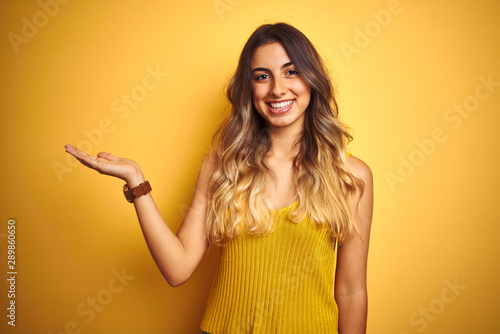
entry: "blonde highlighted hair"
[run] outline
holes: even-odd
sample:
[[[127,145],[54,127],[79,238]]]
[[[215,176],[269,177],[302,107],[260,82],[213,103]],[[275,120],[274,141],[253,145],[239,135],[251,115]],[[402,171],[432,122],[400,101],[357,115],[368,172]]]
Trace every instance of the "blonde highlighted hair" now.
[[[213,139],[211,153],[215,167],[209,179],[209,203],[207,213],[207,238],[211,245],[224,245],[228,240],[241,234],[243,230],[252,235],[265,235],[273,231],[273,215],[267,190],[268,175],[274,175],[265,162],[265,157],[272,145],[263,119],[254,108],[252,98],[251,60],[254,52],[258,47],[273,42],[281,43],[301,76],[311,89],[311,99],[305,115],[303,132],[294,144],[297,154],[293,161],[294,183],[299,203],[287,216],[297,224],[307,216],[320,228],[327,228],[332,236],[342,242],[358,233],[351,210],[351,203],[356,192],[363,192],[363,182],[350,171],[345,155],[347,145],[352,139],[347,127],[338,119],[338,109],[332,85],[324,65],[314,46],[299,30],[285,23],[263,25],[256,29],[243,48],[236,71],[227,88],[227,96],[231,105],[230,115],[221,124]]]

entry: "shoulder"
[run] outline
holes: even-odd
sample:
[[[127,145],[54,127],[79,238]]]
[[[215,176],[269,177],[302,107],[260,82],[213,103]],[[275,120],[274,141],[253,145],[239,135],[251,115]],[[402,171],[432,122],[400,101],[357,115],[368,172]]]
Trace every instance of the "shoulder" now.
[[[211,149],[206,155],[203,161],[203,162],[202,166],[209,169],[213,168],[216,166],[218,158],[217,153],[215,150]]]
[[[347,162],[353,174],[367,184],[367,183],[371,184],[373,181],[373,176],[370,167],[362,160],[352,155],[351,155],[347,158]]]
[[[358,158],[353,156],[347,158],[348,165],[350,166],[351,171],[357,178],[361,180],[363,184],[358,186],[353,198],[353,210],[356,221],[361,234],[362,240],[369,240],[369,233],[372,219],[374,199],[373,176],[370,167],[365,162]]]

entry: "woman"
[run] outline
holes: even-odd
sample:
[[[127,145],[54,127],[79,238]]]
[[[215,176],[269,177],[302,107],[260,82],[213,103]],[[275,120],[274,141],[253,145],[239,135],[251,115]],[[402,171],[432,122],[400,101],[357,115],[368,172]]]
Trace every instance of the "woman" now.
[[[160,270],[170,285],[177,286],[188,280],[210,246],[221,246],[220,268],[214,281],[201,327],[203,333],[365,333],[367,313],[366,269],[373,200],[372,176],[369,167],[359,159],[347,153],[347,144],[352,138],[339,119],[331,82],[316,50],[302,33],[290,25],[279,23],[262,25],[251,35],[242,52],[236,72],[228,85],[227,95],[233,109],[215,135],[212,147],[200,169],[192,203],[176,235],[164,222],[152,198],[149,185],[136,162],[101,152],[95,158],[67,144],[66,149],[83,164],[102,173],[123,179],[126,183],[124,189],[133,202],[149,249]]]

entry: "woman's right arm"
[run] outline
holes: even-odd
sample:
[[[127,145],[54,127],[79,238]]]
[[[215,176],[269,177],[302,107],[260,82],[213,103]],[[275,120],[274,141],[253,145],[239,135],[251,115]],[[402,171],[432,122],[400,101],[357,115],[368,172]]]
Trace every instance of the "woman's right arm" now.
[[[213,165],[207,157],[200,169],[197,180],[193,200],[177,233],[173,233],[163,219],[150,193],[134,199],[134,206],[148,247],[160,271],[171,286],[177,286],[187,281],[195,270],[203,257],[208,247],[205,235],[206,214],[207,206],[208,176]],[[72,146],[66,145],[66,151],[88,167],[94,169],[100,173],[116,177],[125,181],[130,189],[137,186],[146,180],[138,164],[129,159],[116,157],[108,153],[101,152],[95,158]]]

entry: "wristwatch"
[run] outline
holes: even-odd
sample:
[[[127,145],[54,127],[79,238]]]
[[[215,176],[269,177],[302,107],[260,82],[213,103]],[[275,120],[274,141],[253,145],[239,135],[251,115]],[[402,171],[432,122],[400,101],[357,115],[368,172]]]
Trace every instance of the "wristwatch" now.
[[[144,181],[146,182],[142,183],[135,187],[131,189],[129,189],[127,184],[123,185],[123,190],[125,197],[129,203],[133,203],[134,199],[138,197],[142,196],[152,191],[152,187],[148,181]]]

